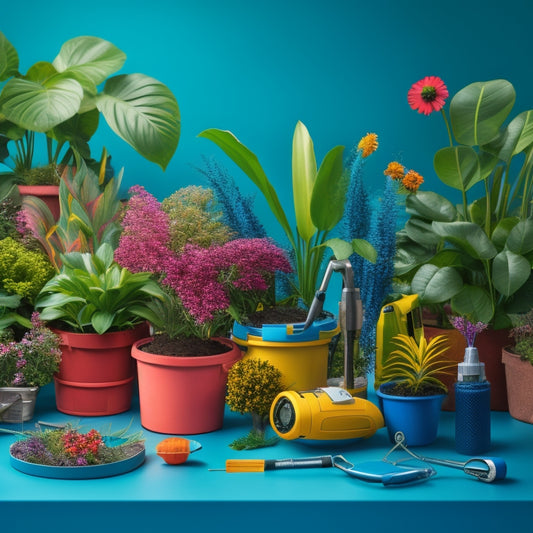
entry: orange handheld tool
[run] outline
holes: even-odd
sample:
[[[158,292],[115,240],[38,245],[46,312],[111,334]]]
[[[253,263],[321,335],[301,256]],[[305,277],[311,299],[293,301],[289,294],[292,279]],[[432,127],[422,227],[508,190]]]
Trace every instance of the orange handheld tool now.
[[[270,470],[306,468],[324,468],[333,466],[333,460],[332,456],[319,456],[317,457],[311,457],[295,459],[270,460],[234,459],[226,460],[226,469],[209,469],[213,471],[225,471],[230,473],[249,472],[262,472]]]

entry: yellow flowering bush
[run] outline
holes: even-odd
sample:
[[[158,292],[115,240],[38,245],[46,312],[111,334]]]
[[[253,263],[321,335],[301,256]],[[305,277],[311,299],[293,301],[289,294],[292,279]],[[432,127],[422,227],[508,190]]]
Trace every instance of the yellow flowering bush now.
[[[282,383],[282,374],[277,368],[267,361],[249,358],[240,360],[231,367],[228,376],[227,392],[226,401],[232,411],[236,411],[242,414],[249,413],[256,414],[263,418],[268,416],[272,402],[278,394],[284,390]]]

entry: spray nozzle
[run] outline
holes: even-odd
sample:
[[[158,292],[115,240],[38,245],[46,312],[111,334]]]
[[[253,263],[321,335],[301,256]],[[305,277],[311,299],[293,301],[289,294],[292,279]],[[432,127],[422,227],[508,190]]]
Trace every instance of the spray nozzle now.
[[[458,381],[469,382],[482,382],[486,380],[485,375],[485,364],[480,362],[477,347],[470,346],[465,349],[464,362],[458,364]]]

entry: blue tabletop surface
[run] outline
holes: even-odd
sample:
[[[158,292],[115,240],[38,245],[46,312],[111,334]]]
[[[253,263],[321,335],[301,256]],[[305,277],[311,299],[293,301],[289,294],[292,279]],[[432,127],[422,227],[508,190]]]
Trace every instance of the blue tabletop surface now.
[[[189,437],[201,443],[202,449],[191,455],[185,465],[168,466],[155,454],[155,445],[168,436],[141,428],[137,397],[133,402],[131,411],[116,416],[82,418],[65,415],[56,410],[53,387],[47,385],[40,393],[34,419],[23,426],[31,430],[38,419],[47,422],[79,422],[85,429],[110,427],[114,430],[122,429],[133,420],[131,431],[143,429],[147,458],[141,467],[126,474],[108,478],[84,480],[61,480],[33,477],[16,470],[9,464],[9,446],[17,437],[0,433],[0,513],[3,532],[28,531],[28,525],[38,519],[37,531],[72,531],[78,533],[89,531],[157,531],[167,526],[215,532],[317,530],[327,531],[371,529],[375,531],[389,531],[392,526],[398,531],[457,531],[533,532],[530,516],[533,509],[533,426],[513,419],[507,412],[492,412],[492,449],[488,455],[502,457],[507,464],[508,474],[504,481],[486,485],[460,470],[436,466],[437,476],[422,484],[393,488],[358,481],[335,468],[269,471],[262,473],[228,473],[209,469],[224,468],[226,459],[278,459],[341,454],[353,463],[381,460],[391,447],[385,427],[370,438],[339,442],[280,441],[272,447],[248,451],[234,451],[227,446],[234,440],[246,434],[251,428],[251,417],[226,411],[223,430]],[[427,456],[464,461],[469,458],[454,452],[454,412],[442,412],[438,438],[432,445],[415,450]],[[370,390],[368,399],[377,403],[376,395]],[[18,430],[17,424],[0,426]]]

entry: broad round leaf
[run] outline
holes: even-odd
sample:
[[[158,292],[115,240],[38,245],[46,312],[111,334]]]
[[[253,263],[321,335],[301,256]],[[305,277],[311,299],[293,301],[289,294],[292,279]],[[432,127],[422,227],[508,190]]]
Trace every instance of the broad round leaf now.
[[[413,278],[411,285],[412,291],[419,295],[421,302],[428,304],[435,303],[439,303],[447,301],[460,291],[463,285],[462,279],[458,272],[452,267],[448,267],[440,268],[431,264],[426,264],[419,269]]]
[[[434,249],[423,246],[416,242],[409,239],[408,241],[403,241],[401,245],[397,247],[396,254],[394,258],[394,270],[396,275],[400,276],[412,270],[420,265],[428,262],[434,256]]]
[[[476,286],[465,285],[459,293],[451,299],[452,310],[457,314],[467,316],[471,322],[478,322],[489,323],[492,319],[494,313],[490,296],[487,291],[480,287]]]
[[[528,260],[522,256],[506,250],[501,252],[494,258],[492,276],[494,286],[502,295],[509,296],[518,291],[530,277],[532,269]]]
[[[477,153],[470,146],[455,146],[441,149],[434,155],[434,168],[439,178],[447,185],[457,190],[466,191],[482,179],[480,171],[480,165]]]
[[[405,223],[404,230],[410,239],[422,245],[435,247],[441,240],[440,236],[433,231],[431,221],[426,220],[414,217],[412,217]]]
[[[510,231],[506,244],[509,250],[517,254],[524,255],[532,251],[533,251],[533,219],[529,218],[524,220],[520,220]]]
[[[23,79],[12,79],[7,82],[2,93],[1,108],[7,119],[23,128],[38,132],[46,132],[76,114],[79,109],[83,96],[83,89],[77,81],[54,76],[41,84]]]
[[[114,76],[106,82],[103,93],[99,95],[96,100],[98,109],[102,112],[109,125],[115,133],[129,144],[140,154],[148,160],[158,164],[165,170],[177,147],[180,134],[180,116],[178,104],[172,92],[163,84],[153,78],[140,74]]]
[[[457,211],[454,205],[446,198],[432,191],[419,191],[415,194],[409,194],[406,198],[406,213],[419,215],[420,217],[435,221],[450,222],[454,221],[457,216]]]
[[[54,67],[60,72],[67,71],[71,74],[76,73],[90,80],[97,86],[112,74],[118,71],[123,65],[126,59],[126,55],[119,49],[111,43],[107,41],[96,37],[88,36],[80,36],[67,41],[63,44],[58,55],[53,62]]]
[[[500,128],[509,114],[515,102],[515,91],[511,83],[505,80],[499,79],[486,82],[475,82],[460,90],[453,98],[450,103],[450,114],[451,124],[455,138],[461,144],[472,146],[487,144],[497,136]]]
[[[19,66],[19,59],[16,50],[1,31],[0,34],[0,81],[4,81],[9,78],[17,74]]]
[[[492,258],[496,255],[497,251],[494,245],[490,240],[485,233],[477,224],[466,222],[455,222],[449,223],[433,222],[432,226],[434,231],[443,238],[457,246],[474,258],[481,260],[487,260]]]

